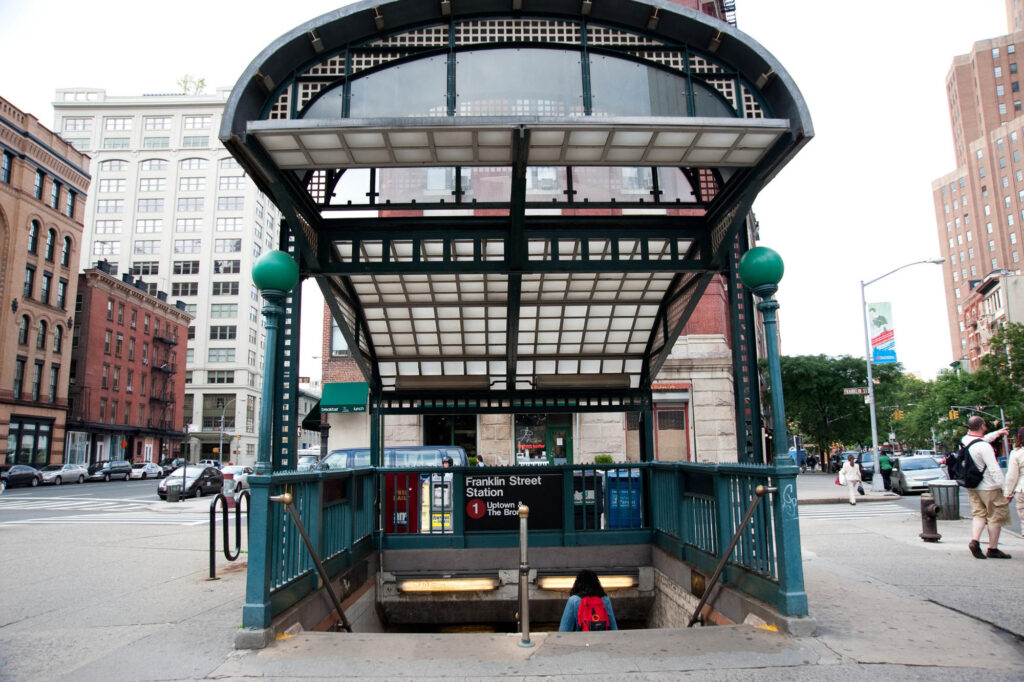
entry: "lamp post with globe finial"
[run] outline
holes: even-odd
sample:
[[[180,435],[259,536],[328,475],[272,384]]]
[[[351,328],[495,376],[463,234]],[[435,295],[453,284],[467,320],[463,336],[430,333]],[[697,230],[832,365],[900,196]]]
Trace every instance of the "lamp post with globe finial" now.
[[[771,395],[774,457],[776,462],[788,455],[788,442],[782,386],[776,312],[780,306],[773,297],[778,289],[778,284],[784,273],[784,265],[780,255],[770,248],[758,246],[747,251],[739,261],[738,270],[742,282],[760,299],[756,306],[762,314],[765,331],[766,349]]]
[[[252,269],[253,281],[266,302],[261,311],[265,319],[266,335],[266,350],[264,362],[260,417],[259,442],[254,473],[260,475],[271,474],[271,455],[273,412],[276,404],[277,336],[283,309],[282,305],[288,294],[298,283],[299,276],[298,265],[291,256],[279,249],[266,253],[257,260]]]

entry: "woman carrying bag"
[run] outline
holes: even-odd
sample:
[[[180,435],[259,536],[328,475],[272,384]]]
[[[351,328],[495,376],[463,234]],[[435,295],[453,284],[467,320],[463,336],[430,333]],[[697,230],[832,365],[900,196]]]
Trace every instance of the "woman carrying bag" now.
[[[849,455],[847,461],[843,465],[839,473],[839,480],[840,484],[846,483],[849,492],[851,505],[856,505],[856,495],[861,482],[861,473],[853,455]]]

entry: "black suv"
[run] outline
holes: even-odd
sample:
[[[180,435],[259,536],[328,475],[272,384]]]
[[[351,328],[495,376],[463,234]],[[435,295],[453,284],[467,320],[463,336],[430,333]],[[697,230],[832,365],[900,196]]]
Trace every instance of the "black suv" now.
[[[131,463],[125,460],[116,460],[112,461],[104,461],[96,462],[88,467],[88,480],[93,481],[103,480],[104,481],[109,481],[113,478],[121,478],[127,481],[130,477],[132,469]]]

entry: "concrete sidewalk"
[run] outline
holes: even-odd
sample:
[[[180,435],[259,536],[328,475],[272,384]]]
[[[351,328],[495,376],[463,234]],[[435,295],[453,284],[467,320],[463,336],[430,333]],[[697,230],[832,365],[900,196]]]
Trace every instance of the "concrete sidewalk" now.
[[[797,476],[797,494],[799,505],[816,504],[848,503],[849,499],[847,486],[834,484],[838,474],[830,474],[818,471],[809,471]],[[888,501],[900,498],[895,493],[887,492],[874,492],[871,482],[866,481],[862,484],[865,491],[865,495],[858,495],[857,499],[858,503],[863,502]]]
[[[258,651],[234,651],[234,634],[240,622],[245,590],[244,564],[218,560],[218,581],[208,581],[208,527],[98,524],[0,527],[0,572],[8,579],[0,617],[0,680],[73,679],[80,682],[218,679],[311,680],[325,679],[514,680],[586,679],[609,680],[822,680],[863,679],[1024,680],[1024,539],[1004,533],[1000,546],[1015,557],[1009,561],[973,559],[966,548],[971,521],[940,521],[941,543],[922,543],[919,518],[910,513],[885,516],[825,519],[801,522],[806,592],[819,632],[813,637],[791,637],[747,626],[625,631],[614,633],[534,633],[532,648],[519,647],[519,634],[369,634],[302,633]],[[167,513],[209,511],[210,497],[178,503],[156,503],[151,507]],[[74,587],[67,592],[53,589],[60,583]],[[40,551],[52,552],[41,562]]]

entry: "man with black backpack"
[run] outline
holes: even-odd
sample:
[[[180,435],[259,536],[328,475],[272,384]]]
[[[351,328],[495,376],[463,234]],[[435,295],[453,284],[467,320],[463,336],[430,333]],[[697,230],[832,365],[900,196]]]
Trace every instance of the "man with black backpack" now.
[[[976,415],[967,419],[968,433],[962,438],[960,452],[948,468],[950,478],[957,481],[967,489],[973,517],[972,536],[969,548],[974,557],[980,559],[991,558],[1010,559],[1011,555],[1005,553],[998,549],[998,540],[1001,527],[1010,524],[1009,506],[1002,492],[1003,476],[990,442],[1005,434],[1007,429],[1003,428],[986,436],[987,427],[983,418]],[[988,527],[989,546],[986,552],[982,552],[980,545],[981,532]]]

